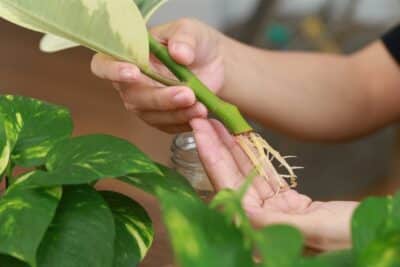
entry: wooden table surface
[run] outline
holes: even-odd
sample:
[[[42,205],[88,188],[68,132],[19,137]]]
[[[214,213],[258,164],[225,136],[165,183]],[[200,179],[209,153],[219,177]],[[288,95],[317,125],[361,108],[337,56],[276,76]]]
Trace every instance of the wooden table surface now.
[[[22,29],[0,20],[0,94],[17,94],[37,98],[66,106],[71,110],[75,126],[75,135],[98,133],[110,134],[129,140],[136,145],[155,160],[162,163],[168,163],[169,155],[169,148],[172,137],[147,126],[134,116],[125,111],[119,97],[108,82],[102,81],[92,76],[90,72],[89,66],[92,53],[85,49],[81,48],[50,55],[40,53],[37,48],[40,35]],[[142,203],[153,218],[156,230],[156,240],[149,255],[141,266],[146,267],[163,267],[172,263],[172,258],[168,244],[167,236],[160,217],[159,207],[155,199],[140,191],[126,185],[105,181],[99,187],[112,189],[123,192]]]

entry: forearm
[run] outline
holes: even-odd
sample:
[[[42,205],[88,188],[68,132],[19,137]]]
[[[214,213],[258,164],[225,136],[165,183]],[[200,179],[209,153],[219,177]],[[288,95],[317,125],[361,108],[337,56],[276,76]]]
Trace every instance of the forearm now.
[[[224,54],[226,77],[224,88],[221,93],[222,97],[236,104],[249,116],[269,127],[303,139],[324,140],[334,140],[350,138],[365,134],[398,118],[400,102],[400,74],[396,64],[392,61],[381,44],[377,43],[352,56],[329,55],[314,53],[290,53],[270,52],[252,48],[226,38]]]

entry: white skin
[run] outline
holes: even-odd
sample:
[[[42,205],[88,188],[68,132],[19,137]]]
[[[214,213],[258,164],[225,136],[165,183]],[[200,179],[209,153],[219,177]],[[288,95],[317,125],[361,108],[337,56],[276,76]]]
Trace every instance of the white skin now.
[[[167,44],[171,56],[178,62],[189,67],[219,96],[237,105],[246,114],[268,127],[302,139],[321,141],[338,141],[365,135],[375,130],[398,120],[400,115],[400,69],[385,49],[382,43],[378,41],[350,56],[329,55],[314,53],[284,53],[267,51],[253,48],[232,40],[198,21],[184,19],[152,29],[155,37]],[[98,76],[112,81],[115,88],[119,91],[127,109],[133,112],[149,124],[169,133],[176,133],[193,129],[196,137],[202,162],[217,189],[239,187],[250,168],[250,163],[233,139],[219,123],[207,120],[207,111],[203,105],[197,102],[191,90],[185,87],[165,87],[143,76],[137,67],[130,64],[116,61],[99,53],[92,60],[92,71]],[[304,234],[310,247],[323,250],[342,249],[350,246],[350,219],[357,202],[316,202],[294,190],[284,192],[273,198],[268,185],[259,177],[244,199],[244,207],[255,226],[260,227],[274,223],[288,223],[298,227]],[[165,69],[153,59],[154,66],[161,72],[166,74]]]

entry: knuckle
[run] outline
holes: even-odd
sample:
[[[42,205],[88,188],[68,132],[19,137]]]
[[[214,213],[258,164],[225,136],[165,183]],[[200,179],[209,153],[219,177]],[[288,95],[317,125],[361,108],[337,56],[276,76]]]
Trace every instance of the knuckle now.
[[[175,121],[179,122],[180,123],[185,123],[189,121],[191,117],[191,112],[192,114],[191,110],[184,110],[186,111],[178,112],[175,114]]]
[[[176,24],[178,29],[186,29],[191,27],[196,24],[196,20],[192,18],[184,17],[177,20]]]
[[[146,123],[151,126],[154,127],[156,126],[154,122],[150,117],[149,119],[148,113],[140,111],[137,110],[136,113],[137,117],[139,118]]]
[[[124,105],[127,111],[128,110],[130,112],[132,112],[137,114],[139,111],[137,107],[137,106],[127,102],[124,102]]]
[[[104,55],[99,53],[95,55],[92,58],[90,65],[92,73],[96,75],[96,76],[100,78],[105,79],[107,78],[107,76],[104,70],[105,66],[107,62]]]
[[[98,70],[98,60],[99,54],[97,54],[93,56],[91,61],[90,66],[92,73],[98,76],[100,76]]]
[[[156,90],[154,94],[153,93],[152,102],[153,108],[160,110],[162,110],[166,109],[165,97],[164,97],[159,93]]]
[[[112,87],[118,91],[120,91],[118,92],[122,91],[122,88],[120,83],[116,82],[112,82]]]

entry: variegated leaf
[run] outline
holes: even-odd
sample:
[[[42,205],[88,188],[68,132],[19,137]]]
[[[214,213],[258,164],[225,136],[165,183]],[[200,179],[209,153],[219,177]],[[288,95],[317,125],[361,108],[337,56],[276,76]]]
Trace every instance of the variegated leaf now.
[[[50,34],[46,34],[42,39],[40,43],[40,49],[44,52],[51,53],[63,50],[80,46],[80,44],[58,36]],[[155,11],[163,4],[168,0],[134,0],[142,15],[146,22],[147,22]]]
[[[93,50],[107,54],[119,59],[134,63],[144,69],[148,69],[149,53],[147,31],[144,19],[136,6],[132,4],[132,0],[115,0],[111,1],[103,0],[64,0],[60,1],[46,0],[0,0],[0,17],[23,27],[45,33],[49,33],[69,40],[87,47]]]

